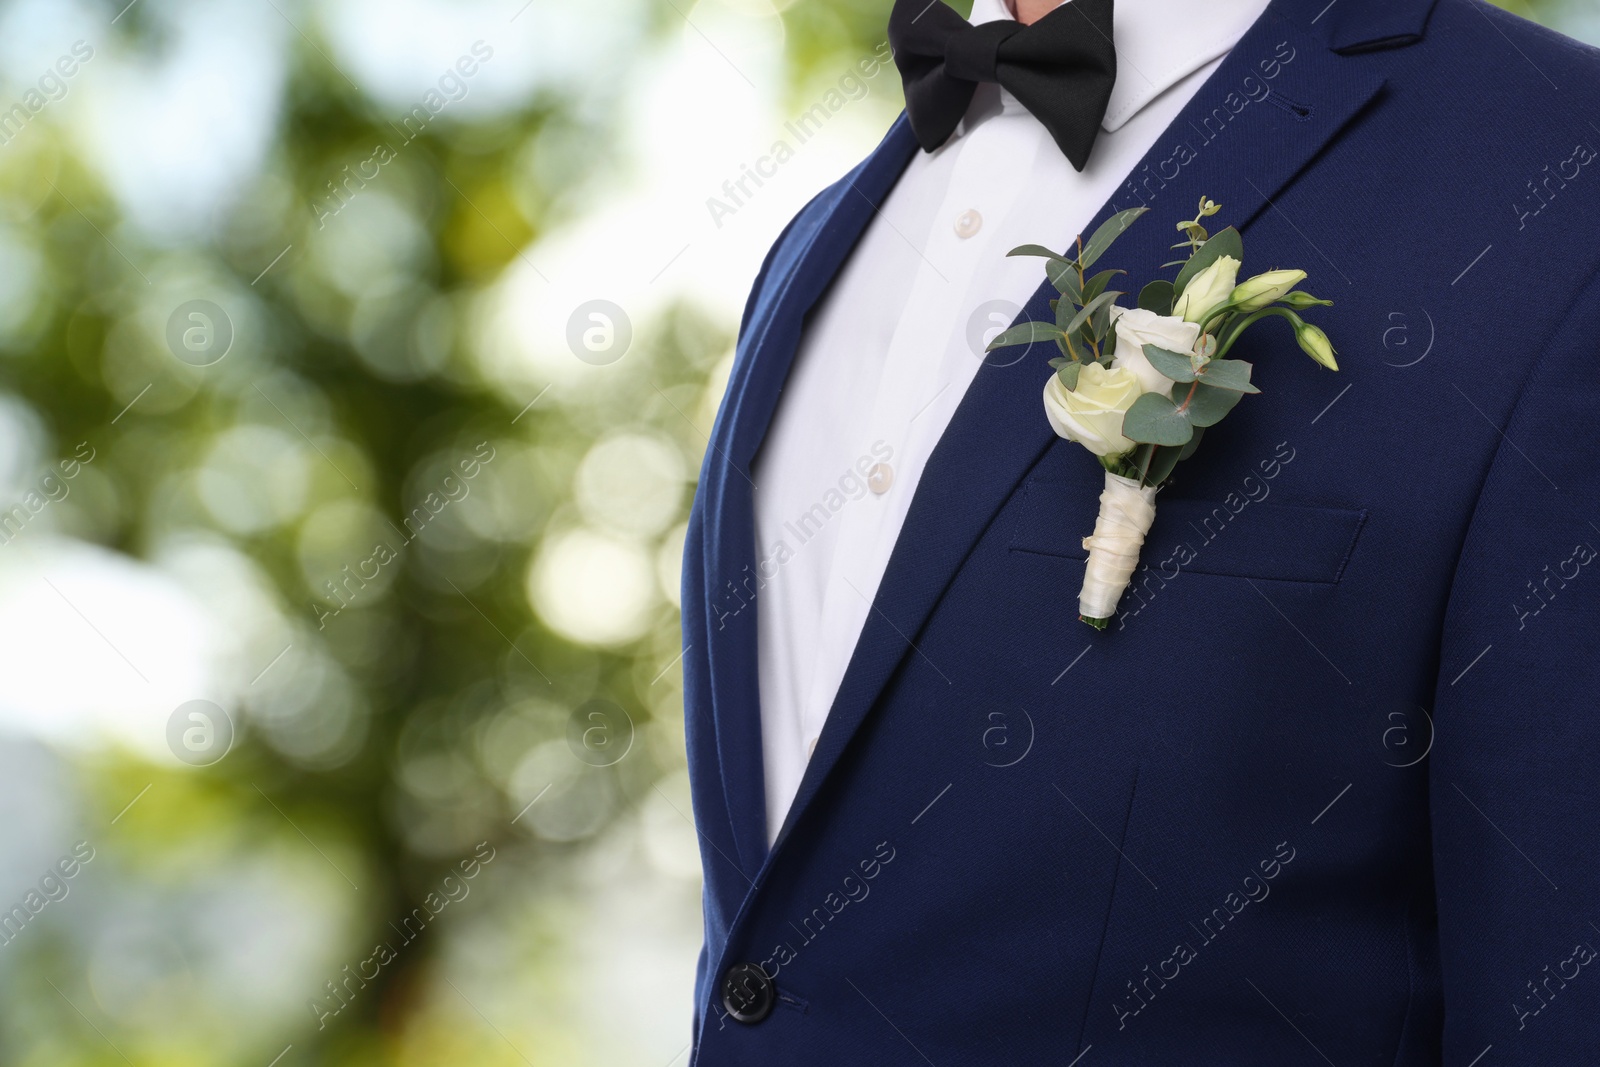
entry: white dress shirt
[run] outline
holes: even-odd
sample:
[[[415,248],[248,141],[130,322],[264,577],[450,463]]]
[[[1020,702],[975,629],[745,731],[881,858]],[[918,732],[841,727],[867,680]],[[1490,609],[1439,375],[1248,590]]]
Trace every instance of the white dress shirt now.
[[[776,572],[757,597],[759,689],[769,841],[776,839],[846,670],[924,467],[980,365],[983,346],[1014,318],[1044,279],[1040,259],[1005,257],[1010,248],[1030,242],[1065,250],[1111,197],[1224,56],[1266,7],[1267,0],[1118,0],[1113,18],[1119,74],[1087,169],[1076,173],[1041,124],[1008,91],[981,84],[959,128],[939,151],[916,154],[809,322],[769,432],[755,462],[754,518],[760,559],[776,562]],[[973,24],[1013,17],[1001,0],[973,0]]]

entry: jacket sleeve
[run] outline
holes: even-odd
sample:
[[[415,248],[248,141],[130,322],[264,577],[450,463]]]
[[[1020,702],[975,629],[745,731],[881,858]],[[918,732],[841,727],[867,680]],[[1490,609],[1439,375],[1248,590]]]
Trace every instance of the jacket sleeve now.
[[[1445,1067],[1468,1067],[1493,1046],[1479,1065],[1600,1063],[1600,648],[1600,284],[1590,282],[1541,351],[1506,421],[1461,550],[1444,622],[1434,711],[1435,737],[1429,768],[1440,961],[1443,983]],[[1480,403],[1500,378],[1493,369],[1457,379],[1459,389]],[[1483,419],[1463,403],[1464,419]]]

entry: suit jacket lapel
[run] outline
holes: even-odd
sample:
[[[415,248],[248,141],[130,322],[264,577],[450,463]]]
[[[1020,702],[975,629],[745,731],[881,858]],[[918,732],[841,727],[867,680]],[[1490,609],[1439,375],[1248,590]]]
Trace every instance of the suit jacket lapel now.
[[[757,664],[755,545],[751,464],[773,414],[799,341],[806,315],[830,283],[918,146],[903,115],[873,154],[842,181],[823,193],[778,243],[759,298],[747,317],[721,416],[713,430],[701,493],[705,508],[705,577],[710,610],[707,626],[712,711],[723,789],[741,869],[751,879],[766,858],[767,846]]]
[[[1270,206],[1273,198],[1380,91],[1382,78],[1337,56],[1314,30],[1300,0],[1278,0],[1248,32],[1084,233],[1118,210],[1148,203],[1153,214],[1130,229],[1100,266],[1120,265],[1141,284],[1155,278],[1158,265],[1172,258],[1173,222],[1192,216],[1202,195],[1222,203],[1227,221],[1242,228]],[[1012,350],[980,369],[926,467],[861,636],[778,841],[780,848],[896,669],[913,651],[917,634],[966,557],[994,517],[1053,440],[1039,397],[1055,347],[1037,343],[1019,361]],[[1043,284],[1018,320],[1051,320],[1053,288]],[[1251,101],[1246,93],[1261,83],[1272,86],[1273,97]],[[1085,467],[1097,487],[1100,469],[1085,455]],[[1264,80],[1261,62],[1276,63],[1276,78]]]

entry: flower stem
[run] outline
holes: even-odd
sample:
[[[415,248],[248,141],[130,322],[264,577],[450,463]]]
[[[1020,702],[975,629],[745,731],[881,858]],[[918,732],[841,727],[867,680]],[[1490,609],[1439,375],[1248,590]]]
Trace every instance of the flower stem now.
[[[1083,250],[1082,234],[1079,234],[1077,238],[1078,255],[1075,264],[1078,276],[1080,297],[1086,283],[1085,272],[1082,264]],[[1094,361],[1099,362],[1101,354],[1098,341],[1091,330],[1090,341],[1090,346],[1094,354]],[[1082,307],[1081,303],[1077,306]]]

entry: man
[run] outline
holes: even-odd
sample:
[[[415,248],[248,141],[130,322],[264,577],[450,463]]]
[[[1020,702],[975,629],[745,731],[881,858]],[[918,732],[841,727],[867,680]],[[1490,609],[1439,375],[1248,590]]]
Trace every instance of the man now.
[[[936,0],[901,0],[889,24],[910,107],[870,158],[806,207],[777,241],[755,284],[691,520],[684,578],[686,713],[695,810],[704,848],[706,942],[696,994],[695,1064],[1449,1065],[1600,1064],[1600,860],[1594,855],[1600,684],[1600,434],[1600,55],[1474,0],[1070,0],[976,0],[970,26]],[[1208,196],[1244,234],[1248,270],[1305,266],[1342,366],[1332,375],[1297,353],[1291,332],[1259,327],[1235,347],[1262,391],[1214,428],[1167,489],[1116,621],[1102,634],[1077,622],[1076,596],[1103,471],[1084,450],[1053,435],[1039,401],[1054,346],[983,347],[1008,321],[1053,320],[1041,260],[1004,256],[1023,242],[1063,249],[1123,208],[1150,207],[1100,264],[1127,270],[1135,286],[1162,275],[1182,221]]]

